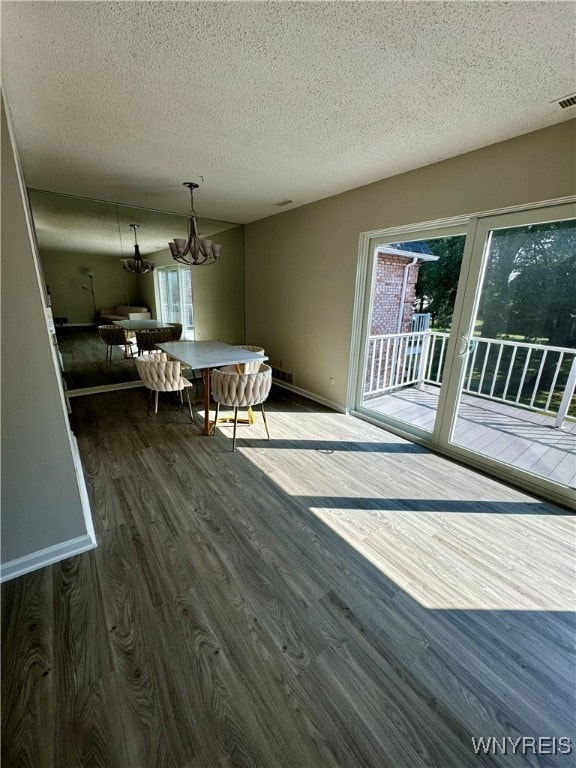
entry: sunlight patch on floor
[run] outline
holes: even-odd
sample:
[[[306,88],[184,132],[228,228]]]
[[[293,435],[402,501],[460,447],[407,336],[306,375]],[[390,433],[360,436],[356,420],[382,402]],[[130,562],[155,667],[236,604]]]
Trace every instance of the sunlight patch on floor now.
[[[576,517],[567,516],[467,513],[355,508],[328,507],[311,507],[314,514],[365,557],[399,587],[427,608],[438,609],[556,611],[574,611],[576,600]]]

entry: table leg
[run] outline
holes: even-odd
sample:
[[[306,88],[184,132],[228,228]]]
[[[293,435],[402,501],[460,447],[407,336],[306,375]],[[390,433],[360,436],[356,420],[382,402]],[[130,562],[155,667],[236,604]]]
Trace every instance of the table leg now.
[[[210,368],[204,368],[202,372],[204,387],[204,407],[205,411],[204,424],[204,435],[210,435]]]

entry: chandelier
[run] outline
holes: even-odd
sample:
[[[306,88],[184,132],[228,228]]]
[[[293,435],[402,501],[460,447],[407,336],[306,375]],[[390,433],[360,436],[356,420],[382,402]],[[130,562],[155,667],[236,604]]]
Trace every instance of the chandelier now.
[[[142,274],[153,271],[155,267],[154,263],[147,260],[143,260],[140,254],[136,230],[140,226],[137,224],[132,224],[128,225],[134,230],[134,246],[135,252],[133,258],[120,259],[124,270],[137,274]]]
[[[176,238],[169,244],[170,249],[173,259],[180,263],[192,266],[216,263],[219,258],[222,245],[214,243],[208,239],[201,239],[198,233],[196,217],[193,201],[193,190],[199,187],[198,183],[190,182],[182,184],[190,189],[191,207],[188,223],[188,239]]]

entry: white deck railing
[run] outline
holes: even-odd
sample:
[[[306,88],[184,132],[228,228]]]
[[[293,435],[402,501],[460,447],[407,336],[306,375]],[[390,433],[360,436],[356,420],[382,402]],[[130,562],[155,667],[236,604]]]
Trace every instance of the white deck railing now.
[[[556,416],[556,426],[561,426],[572,401],[576,380],[576,349],[474,337],[471,342],[462,390],[469,394]],[[448,334],[428,331],[373,336],[369,337],[364,396],[370,398],[381,395],[402,387],[441,384],[446,355]]]

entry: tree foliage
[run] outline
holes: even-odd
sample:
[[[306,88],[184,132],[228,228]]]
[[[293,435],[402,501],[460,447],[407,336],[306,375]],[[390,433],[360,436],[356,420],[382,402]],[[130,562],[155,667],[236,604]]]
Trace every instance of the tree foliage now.
[[[489,338],[505,335],[518,335],[532,341],[544,341],[551,346],[576,347],[576,228],[574,222],[568,221],[495,231],[492,236],[478,317],[483,320],[482,335]]]
[[[488,338],[500,338],[504,336],[520,336],[529,341],[541,341],[553,346],[576,347],[576,221],[566,221],[497,230],[492,233],[477,316],[482,336]],[[452,237],[427,241],[430,250],[439,257],[438,261],[421,265],[416,291],[419,310],[432,312],[432,326],[450,328],[464,247],[464,237]]]
[[[431,262],[424,262],[420,267],[418,280],[416,286],[416,296],[418,304],[418,310],[422,312],[430,312],[432,316],[432,327],[437,328],[449,328],[451,324],[465,240],[464,236],[434,239],[427,242],[428,247],[433,254],[439,257],[437,261]]]

